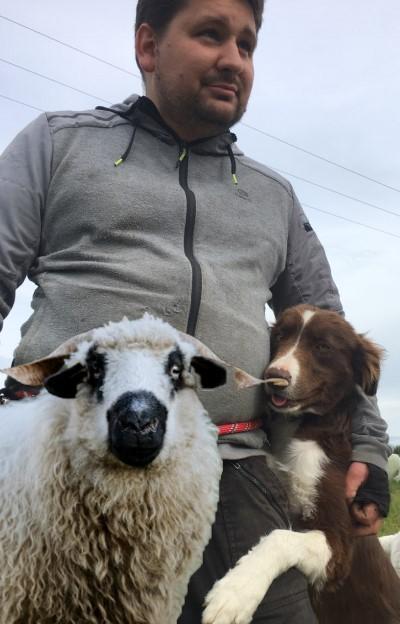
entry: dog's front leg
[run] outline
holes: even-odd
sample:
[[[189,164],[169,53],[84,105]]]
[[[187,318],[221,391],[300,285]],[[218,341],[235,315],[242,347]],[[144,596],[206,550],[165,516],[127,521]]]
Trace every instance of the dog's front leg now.
[[[274,530],[267,536],[263,537],[257,545],[247,554],[240,559],[236,565],[222,579],[218,580],[206,597],[205,603],[206,607],[203,616],[203,624],[249,624],[257,608],[271,584],[276,578],[292,567],[296,567],[303,572],[311,584],[323,584],[326,579],[327,566],[331,558],[331,550],[324,533],[316,530],[302,533],[285,530]]]

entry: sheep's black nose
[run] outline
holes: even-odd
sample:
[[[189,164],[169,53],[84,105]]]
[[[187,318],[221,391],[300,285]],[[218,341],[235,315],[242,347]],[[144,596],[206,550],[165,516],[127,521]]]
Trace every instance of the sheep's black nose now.
[[[127,392],[121,396],[111,408],[108,413],[109,420],[113,419],[117,419],[123,429],[138,432],[147,431],[157,418],[165,418],[166,413],[166,409],[152,393],[145,391],[135,392]]]
[[[122,461],[131,465],[145,465],[154,459],[161,449],[166,427],[167,409],[152,393],[145,391],[127,392],[120,396],[108,411],[107,416],[109,424],[109,434],[110,450]]]

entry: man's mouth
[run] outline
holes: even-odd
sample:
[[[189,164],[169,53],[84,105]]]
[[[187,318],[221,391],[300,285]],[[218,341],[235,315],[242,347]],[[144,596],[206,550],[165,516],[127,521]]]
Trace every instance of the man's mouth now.
[[[233,96],[237,96],[238,92],[238,88],[235,84],[218,82],[219,83],[211,83],[207,85],[210,89],[218,94],[231,97]]]

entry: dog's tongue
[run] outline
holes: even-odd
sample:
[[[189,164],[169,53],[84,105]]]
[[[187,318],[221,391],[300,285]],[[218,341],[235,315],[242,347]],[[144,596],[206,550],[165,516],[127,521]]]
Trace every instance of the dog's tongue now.
[[[271,396],[271,400],[273,404],[277,407],[281,407],[285,406],[288,402],[288,399],[277,395],[276,394],[272,394]]]

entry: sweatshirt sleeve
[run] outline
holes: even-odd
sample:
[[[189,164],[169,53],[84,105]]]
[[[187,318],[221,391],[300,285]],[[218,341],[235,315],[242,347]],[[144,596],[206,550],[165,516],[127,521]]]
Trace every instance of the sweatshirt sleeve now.
[[[23,130],[6,149],[0,157],[0,325],[0,329],[15,300],[15,291],[25,278],[34,264],[39,252],[42,216],[49,184],[52,152],[51,140],[46,115],[42,115]]]
[[[286,267],[271,290],[273,295],[272,306],[276,316],[287,307],[303,303],[307,303],[339,312],[344,314],[336,285],[333,280],[329,264],[322,246],[313,230],[296,197],[293,192],[293,210],[288,232]],[[373,464],[386,470],[387,457],[391,453],[388,445],[387,424],[380,415],[377,404],[376,397],[368,397],[359,389],[359,396],[352,420],[352,436],[353,460]]]
[[[287,307],[303,303],[308,303],[323,308],[333,309],[343,315],[343,311],[337,288],[333,280],[329,264],[322,246],[301,207],[297,198],[293,193],[292,197],[293,207],[288,232],[286,264],[285,268],[272,288],[272,307],[276,316]]]
[[[352,460],[372,464],[387,471],[387,459],[391,452],[387,431],[387,426],[386,422],[380,415],[376,396],[367,396],[358,386],[358,399],[355,410],[352,416],[352,447],[353,449]]]

